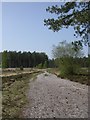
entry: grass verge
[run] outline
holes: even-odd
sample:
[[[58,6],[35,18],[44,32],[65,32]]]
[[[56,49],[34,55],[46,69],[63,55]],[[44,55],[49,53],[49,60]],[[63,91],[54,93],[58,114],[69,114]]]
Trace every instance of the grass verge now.
[[[81,72],[75,75],[62,76],[60,73],[60,70],[57,68],[53,69],[55,68],[50,68],[52,69],[47,69],[47,72],[54,74],[58,77],[63,78],[61,79],[66,79],[70,80],[74,82],[80,82],[78,83],[89,85],[89,79],[88,81],[89,76],[88,78],[88,73],[86,72],[87,68],[85,71],[85,68],[83,73],[82,70],[80,71]]]
[[[24,105],[28,103],[26,95],[26,91],[28,90],[28,85],[29,81],[31,78],[35,79],[36,77],[40,72],[35,72],[37,73],[33,73],[29,75],[24,76],[20,78],[20,77],[16,79],[16,77],[12,79],[14,80],[9,80],[5,82],[2,82],[3,87],[2,88],[2,96],[3,94],[2,103],[2,118],[19,118],[19,116],[21,113],[21,111]],[[4,78],[1,80],[4,81]]]

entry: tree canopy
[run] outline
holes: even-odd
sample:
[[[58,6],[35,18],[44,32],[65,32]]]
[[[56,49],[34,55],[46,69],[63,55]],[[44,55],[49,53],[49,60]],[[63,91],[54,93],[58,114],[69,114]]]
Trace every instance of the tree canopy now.
[[[75,52],[74,47],[71,43],[68,43],[65,41],[62,42],[60,42],[57,46],[53,46],[53,50],[52,51],[54,58],[58,58],[67,57],[74,57],[72,58],[79,57],[83,57],[83,53],[79,47],[77,52],[76,50]]]
[[[81,37],[81,40],[79,40],[73,43],[75,44],[73,45],[80,46],[78,45],[82,46],[83,44],[83,43],[87,45],[88,44],[89,44],[88,34],[90,34],[90,13],[89,15],[90,11],[90,2],[66,2],[65,4],[60,6],[56,5],[51,7],[49,7],[45,10],[52,14],[56,14],[57,16],[57,18],[53,18],[47,19],[44,20],[44,25],[49,26],[47,27],[55,32],[56,30],[56,32],[62,29],[63,28],[68,28],[69,26],[73,26],[75,31],[75,32],[74,36],[79,37],[77,36]]]
[[[48,57],[45,53],[41,52],[41,53],[36,52],[30,53],[32,52],[24,52],[18,51],[20,52],[14,51],[4,51],[1,53],[0,54],[2,54],[2,66],[3,68],[7,68],[10,67],[8,68],[22,67],[20,66],[28,68],[26,67],[35,67],[39,64],[41,63],[43,66],[45,62],[48,61]]]

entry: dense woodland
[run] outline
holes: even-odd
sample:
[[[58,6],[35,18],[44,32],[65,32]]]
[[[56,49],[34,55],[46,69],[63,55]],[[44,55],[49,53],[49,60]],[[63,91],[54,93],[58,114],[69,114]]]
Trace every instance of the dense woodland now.
[[[32,52],[34,53],[28,52],[24,52],[18,51],[20,52],[12,51],[5,51],[3,52],[2,53],[2,67],[5,68],[12,68],[21,67],[22,66],[26,68],[29,67],[35,67],[39,64],[42,63],[40,64],[44,65],[44,63],[48,61],[48,56],[44,53]]]
[[[25,68],[32,67],[45,68],[50,67],[50,68],[54,67],[58,67],[59,65],[60,60],[62,60],[61,58],[51,59],[49,59],[47,55],[45,53],[33,52],[34,53],[28,52],[24,52],[18,51],[20,52],[12,51],[2,51],[4,52],[0,53],[0,55],[1,56],[2,56],[2,60],[0,57],[0,63],[2,63],[2,67],[5,68],[12,68],[21,67],[21,66]],[[79,58],[80,57],[76,58],[72,58],[74,63],[81,66],[82,67],[88,67],[88,62],[89,62],[87,57]]]

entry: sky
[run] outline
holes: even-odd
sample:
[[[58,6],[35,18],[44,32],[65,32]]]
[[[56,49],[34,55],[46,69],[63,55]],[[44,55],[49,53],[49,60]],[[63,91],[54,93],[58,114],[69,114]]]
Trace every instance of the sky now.
[[[44,52],[50,57],[48,58],[52,58],[52,53],[53,45],[58,45],[58,43],[64,40],[71,42],[75,40],[77,40],[75,36],[74,38],[74,32],[73,28],[66,29],[62,29],[62,30],[58,32],[54,32],[50,30],[45,26],[44,25],[44,19],[53,18],[51,17],[56,17],[56,15],[51,15],[50,13],[46,12],[46,8],[49,6],[56,5],[56,4],[60,5],[64,3],[40,2],[19,2],[9,3],[11,2],[4,3],[3,1],[2,6],[2,50],[0,47],[0,51],[6,50],[17,51],[27,51],[34,52],[32,51],[40,52]],[[84,47],[84,51],[87,56],[87,49],[88,48]]]

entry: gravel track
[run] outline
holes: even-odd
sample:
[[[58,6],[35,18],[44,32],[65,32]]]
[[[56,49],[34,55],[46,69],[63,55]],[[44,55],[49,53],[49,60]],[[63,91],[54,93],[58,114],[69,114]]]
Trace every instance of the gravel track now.
[[[52,74],[45,72],[45,73],[38,75],[37,79],[33,81],[30,82],[30,88],[27,94],[28,99],[29,101],[28,105],[25,106],[22,113],[24,118],[88,118],[88,86],[84,85],[82,85],[78,83],[63,79],[59,78]]]

